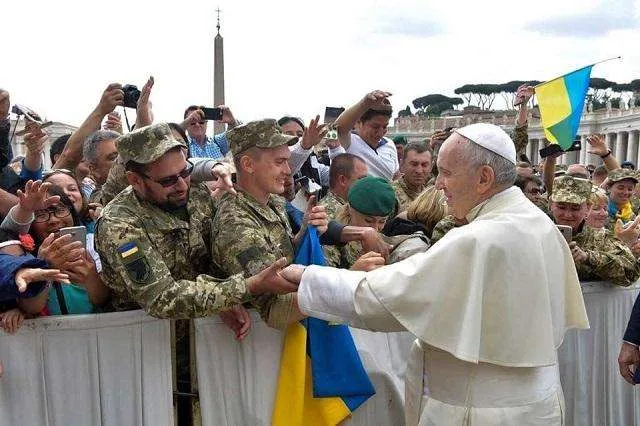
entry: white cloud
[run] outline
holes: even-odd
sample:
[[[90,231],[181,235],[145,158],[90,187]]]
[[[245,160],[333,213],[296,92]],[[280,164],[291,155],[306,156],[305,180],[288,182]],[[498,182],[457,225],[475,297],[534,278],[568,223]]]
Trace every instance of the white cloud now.
[[[296,113],[308,120],[327,105],[348,106],[373,88],[391,90],[395,109],[401,109],[415,98],[432,92],[453,95],[453,90],[464,83],[501,82],[517,79],[547,79],[599,59],[623,54],[624,60],[598,66],[593,74],[621,82],[640,77],[640,54],[635,47],[640,31],[632,28],[586,39],[559,37],[548,31],[532,32],[525,30],[542,16],[550,19],[600,7],[605,1],[562,2],[543,0],[528,5],[511,1],[468,2],[380,1],[351,2],[331,0],[317,3],[274,0],[270,2],[221,0],[225,53],[226,98],[236,115],[245,120]],[[11,90],[12,101],[28,105],[54,120],[79,124],[95,105],[105,86],[112,81],[142,85],[149,74],[157,79],[152,97],[157,120],[179,121],[186,106],[193,103],[212,104],[213,92],[213,37],[215,33],[215,2],[192,0],[177,3],[113,0],[98,7],[92,2],[32,0],[28,7],[14,2],[3,5],[4,21],[4,56],[0,70],[0,86]]]

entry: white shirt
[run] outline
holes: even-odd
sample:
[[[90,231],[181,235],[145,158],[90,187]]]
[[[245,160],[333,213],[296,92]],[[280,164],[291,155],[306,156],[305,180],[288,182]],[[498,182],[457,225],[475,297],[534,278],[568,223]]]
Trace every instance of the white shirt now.
[[[372,148],[357,134],[351,132],[351,143],[347,151],[341,146],[335,149],[329,149],[330,160],[339,154],[347,152],[358,156],[368,165],[369,176],[381,177],[391,181],[394,175],[399,169],[396,146],[392,141],[386,138],[382,139],[377,149]]]

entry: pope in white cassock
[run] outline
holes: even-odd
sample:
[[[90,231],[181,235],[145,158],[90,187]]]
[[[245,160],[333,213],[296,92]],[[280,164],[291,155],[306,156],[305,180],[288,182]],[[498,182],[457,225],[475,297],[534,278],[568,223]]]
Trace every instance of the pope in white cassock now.
[[[367,273],[316,266],[290,266],[282,272],[285,277],[299,283],[298,302],[300,310],[307,315],[331,321],[345,322],[355,327],[379,331],[409,331],[417,337],[406,371],[406,425],[562,425],[564,403],[557,362],[556,352],[569,328],[589,328],[580,286],[569,247],[552,221],[514,186],[516,155],[512,141],[501,128],[488,124],[474,124],[455,131],[443,144],[437,160],[438,172],[436,187],[444,190],[450,213],[459,218],[466,218],[469,224],[452,230],[426,252]]]

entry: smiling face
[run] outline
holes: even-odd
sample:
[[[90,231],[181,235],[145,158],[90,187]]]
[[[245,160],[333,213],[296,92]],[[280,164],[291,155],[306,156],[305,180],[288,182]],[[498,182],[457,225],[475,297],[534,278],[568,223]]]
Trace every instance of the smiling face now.
[[[608,218],[607,203],[605,202],[599,202],[592,204],[589,210],[586,222],[588,226],[597,229],[605,228],[604,227]]]
[[[83,205],[83,198],[77,180],[65,173],[59,172],[50,175],[43,180],[61,188],[65,194],[71,201],[77,213],[81,213]]]
[[[550,202],[550,209],[557,224],[562,225],[570,226],[575,234],[577,233],[581,223],[587,216],[589,212],[589,205],[585,202],[578,204],[579,203],[556,202]]]
[[[632,196],[635,185],[635,181],[631,179],[623,179],[623,180],[613,183],[610,188],[610,199],[619,207],[628,202]]]
[[[443,143],[438,156],[437,164],[439,173],[436,182],[436,189],[443,190],[446,197],[450,214],[459,219],[464,218],[478,203],[479,197],[478,190],[478,186],[480,182],[480,176],[477,169],[473,170],[469,166],[468,161],[464,154],[464,146],[469,143],[464,137],[454,133]]]
[[[372,216],[363,214],[359,212],[353,208],[349,206],[349,225],[360,227],[370,227],[375,229],[379,232],[384,228],[387,218],[386,216]]]
[[[291,178],[291,171],[288,161],[291,154],[288,145],[283,145],[273,148],[253,148],[242,157],[240,161],[243,168],[242,173],[251,176],[257,190],[264,196],[271,194],[282,195],[285,191],[285,186]]]
[[[369,145],[373,147],[377,147],[379,142],[387,132],[387,128],[389,123],[389,117],[378,114],[365,121],[358,121],[355,126],[357,134]]]

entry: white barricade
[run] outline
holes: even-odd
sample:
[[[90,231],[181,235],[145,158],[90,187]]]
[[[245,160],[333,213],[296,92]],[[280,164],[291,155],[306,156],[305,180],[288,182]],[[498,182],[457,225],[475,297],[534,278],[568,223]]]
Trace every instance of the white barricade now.
[[[246,426],[269,425],[275,398],[284,333],[269,328],[259,317],[256,312],[251,311],[253,323],[252,330],[242,343],[235,341],[231,331],[216,317],[195,320],[198,384],[203,426],[229,426],[242,425]],[[406,362],[414,337],[409,333],[377,333],[351,329],[360,356],[376,390],[376,394],[354,412],[352,417],[344,425],[404,425],[404,377]]]
[[[560,371],[566,406],[566,424],[580,426],[629,425],[640,425],[640,388],[629,385],[619,374],[617,359],[622,340],[635,299],[640,291],[638,285],[626,288],[600,282],[582,283],[585,304],[591,328],[587,330],[572,330],[567,333],[563,343],[558,352]]]
[[[172,386],[169,320],[152,319],[141,311],[132,311],[106,314],[45,317],[25,321],[19,332],[12,336],[0,331],[0,359],[4,365],[5,373],[0,379],[0,425],[42,426],[75,425],[152,426],[173,425]]]

